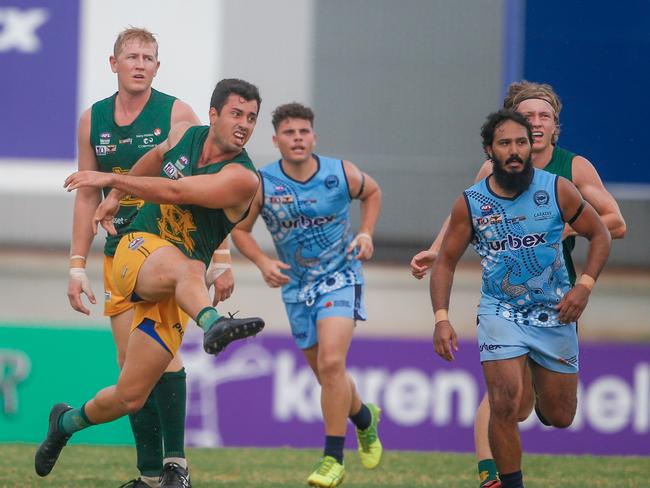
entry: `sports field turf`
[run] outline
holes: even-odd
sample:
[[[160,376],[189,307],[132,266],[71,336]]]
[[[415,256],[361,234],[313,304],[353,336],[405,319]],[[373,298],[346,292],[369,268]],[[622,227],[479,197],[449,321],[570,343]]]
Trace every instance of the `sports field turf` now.
[[[47,478],[39,478],[33,471],[33,456],[36,446],[27,444],[0,444],[0,487],[115,488],[134,476],[134,452],[131,448],[121,447],[72,446],[66,447],[58,464]],[[306,486],[305,480],[319,455],[318,450],[268,449],[229,449],[188,449],[188,456],[194,488],[211,487],[247,488],[296,487]],[[386,453],[381,466],[372,472],[363,469],[354,450],[346,450],[347,479],[341,487],[374,488],[382,487],[401,488],[434,487],[477,487],[476,467],[473,456],[468,454],[430,453],[390,451]],[[650,488],[650,457],[564,457],[525,455],[526,488],[591,488],[600,487],[623,488]]]

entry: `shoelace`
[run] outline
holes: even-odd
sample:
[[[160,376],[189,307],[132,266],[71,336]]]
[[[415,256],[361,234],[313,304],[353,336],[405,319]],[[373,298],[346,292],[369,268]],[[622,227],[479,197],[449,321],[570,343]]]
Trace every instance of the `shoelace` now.
[[[236,311],[232,313],[228,312],[229,317],[230,319],[234,319],[236,314],[240,312],[238,311],[240,310]]]
[[[171,464],[165,466],[164,470],[160,478],[161,485],[164,481],[168,481],[169,477],[173,476],[178,479],[182,483],[183,487],[189,487],[189,480],[186,474],[188,472],[179,465],[174,463],[169,463]]]
[[[317,471],[319,475],[326,475],[331,469],[337,461],[333,458],[329,457],[325,458],[324,457],[322,461],[321,461]]]

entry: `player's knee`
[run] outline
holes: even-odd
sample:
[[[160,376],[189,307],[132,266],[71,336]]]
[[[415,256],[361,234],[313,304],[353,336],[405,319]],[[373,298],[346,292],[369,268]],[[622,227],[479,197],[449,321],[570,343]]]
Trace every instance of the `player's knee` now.
[[[193,259],[187,259],[181,268],[181,272],[182,276],[186,278],[199,279],[204,280],[205,270],[205,265],[201,262],[197,260]]]
[[[147,397],[143,395],[138,392],[119,392],[119,400],[123,411],[127,414],[132,414],[136,413],[141,410],[144,405],[146,401]]]
[[[337,377],[345,374],[345,357],[337,354],[327,354],[318,358],[318,376],[322,381],[326,381],[330,378]]]

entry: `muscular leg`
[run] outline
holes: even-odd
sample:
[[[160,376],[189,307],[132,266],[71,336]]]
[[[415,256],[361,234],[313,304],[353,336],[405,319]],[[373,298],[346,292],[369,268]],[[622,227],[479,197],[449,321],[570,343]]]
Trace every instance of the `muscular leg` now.
[[[341,317],[329,317],[318,321],[318,344],[312,348],[303,351],[306,358],[322,387],[321,396],[321,403],[325,424],[326,436],[345,436],[347,424],[347,417],[361,408],[361,402],[354,383],[346,370],[345,364],[354,326],[353,320]]]
[[[561,428],[566,428],[570,426],[575,416],[577,405],[577,393],[578,375],[574,373],[560,373],[551,371],[531,361],[530,363],[535,387],[538,397],[538,406],[544,416],[554,427]]]
[[[154,386],[168,365],[172,356],[152,338],[140,330],[135,330],[130,336],[128,342],[125,361],[116,385],[108,387],[98,392],[96,396],[85,404],[85,414],[93,424],[110,422],[126,414],[137,412],[145,402]]]
[[[483,362],[483,369],[488,389],[490,416],[488,431],[490,446],[500,473],[510,473],[521,471],[521,448],[518,427],[518,417],[523,400],[526,356],[522,356],[512,359]]]

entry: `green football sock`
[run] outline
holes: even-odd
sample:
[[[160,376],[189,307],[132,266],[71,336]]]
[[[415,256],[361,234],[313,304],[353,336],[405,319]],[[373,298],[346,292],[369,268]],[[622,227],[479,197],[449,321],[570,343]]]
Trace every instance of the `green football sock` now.
[[[159,476],[162,470],[162,435],[159,415],[153,391],[147,399],[141,410],[134,414],[129,415],[129,418],[136,446],[137,460],[137,466],[139,471],[143,476],[150,477],[155,477]]]
[[[487,458],[479,461],[478,465],[478,469],[480,482],[482,487],[485,482],[489,481],[498,480],[497,467],[494,459]]]
[[[196,323],[206,332],[210,329],[214,322],[220,318],[220,315],[214,307],[206,307],[200,311],[196,318]]]
[[[160,423],[162,430],[164,442],[164,458],[175,457],[185,458],[184,445],[185,422],[186,408],[186,373],[184,368],[177,372],[167,372],[163,374],[154,388],[155,398],[160,418]]]
[[[59,420],[59,430],[66,434],[72,434],[88,427],[94,425],[87,417],[84,410],[85,404],[82,407],[66,411],[61,416]]]

